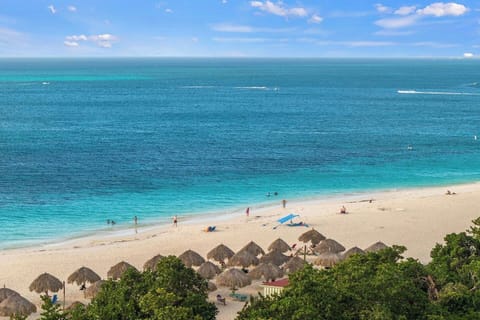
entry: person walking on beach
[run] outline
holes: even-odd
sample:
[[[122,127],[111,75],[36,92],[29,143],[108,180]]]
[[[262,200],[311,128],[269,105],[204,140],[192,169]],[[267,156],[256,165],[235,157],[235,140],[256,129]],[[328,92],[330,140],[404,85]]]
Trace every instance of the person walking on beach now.
[[[246,212],[246,217],[249,217],[250,209],[251,208],[247,207]]]
[[[138,219],[136,215],[135,214],[134,219],[135,233],[138,233],[137,227],[138,223]]]
[[[178,220],[176,214],[173,218],[173,223],[176,228],[177,226]]]
[[[284,199],[283,198],[282,203],[283,208],[286,208],[286,203],[288,202]]]

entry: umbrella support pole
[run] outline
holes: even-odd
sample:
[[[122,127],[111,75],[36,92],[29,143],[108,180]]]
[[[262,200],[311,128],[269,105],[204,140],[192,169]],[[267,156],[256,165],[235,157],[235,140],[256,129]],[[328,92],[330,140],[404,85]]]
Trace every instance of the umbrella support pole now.
[[[66,304],[65,300],[66,296],[65,281],[63,281],[63,310],[65,310],[65,302]]]

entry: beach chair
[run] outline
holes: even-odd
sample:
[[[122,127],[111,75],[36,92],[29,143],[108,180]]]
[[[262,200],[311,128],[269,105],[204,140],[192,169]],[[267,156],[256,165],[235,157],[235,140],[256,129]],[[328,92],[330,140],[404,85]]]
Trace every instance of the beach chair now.
[[[242,302],[246,302],[248,298],[248,295],[237,293],[230,293],[229,296],[234,300]]]

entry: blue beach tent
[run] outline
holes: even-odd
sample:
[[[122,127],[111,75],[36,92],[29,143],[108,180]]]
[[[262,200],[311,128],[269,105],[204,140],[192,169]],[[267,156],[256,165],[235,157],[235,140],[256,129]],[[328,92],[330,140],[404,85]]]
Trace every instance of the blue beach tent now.
[[[300,216],[297,214],[292,213],[279,219],[276,221],[280,224],[272,228],[275,229],[280,225],[290,221],[295,218]],[[302,222],[298,222],[300,223],[289,223],[286,225],[291,226],[307,226]]]

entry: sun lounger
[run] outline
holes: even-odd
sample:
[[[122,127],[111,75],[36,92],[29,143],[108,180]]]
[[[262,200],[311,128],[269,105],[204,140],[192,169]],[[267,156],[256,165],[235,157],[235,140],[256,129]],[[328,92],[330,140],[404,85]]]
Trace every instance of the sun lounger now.
[[[248,297],[248,295],[236,293],[230,293],[229,296],[234,300],[240,301],[243,302],[247,301]]]

